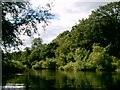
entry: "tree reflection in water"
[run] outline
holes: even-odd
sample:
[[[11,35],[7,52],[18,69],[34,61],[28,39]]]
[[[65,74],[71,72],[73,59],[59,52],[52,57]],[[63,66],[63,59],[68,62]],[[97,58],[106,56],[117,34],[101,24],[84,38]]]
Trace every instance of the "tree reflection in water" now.
[[[99,89],[103,89],[107,90],[112,89],[118,89],[120,86],[120,80],[119,73],[111,73],[95,72],[84,72],[74,71],[76,72],[70,71],[72,72],[64,71],[56,71],[46,70],[34,71],[34,70],[25,73],[21,75],[14,75],[14,77],[9,78],[5,79],[7,76],[3,78],[4,82],[3,80],[4,85],[8,83],[14,83],[24,84],[26,88],[25,90],[41,90],[56,89],[60,89],[60,88],[64,90],[71,89],[77,90],[78,89],[83,90],[90,89],[88,90]]]

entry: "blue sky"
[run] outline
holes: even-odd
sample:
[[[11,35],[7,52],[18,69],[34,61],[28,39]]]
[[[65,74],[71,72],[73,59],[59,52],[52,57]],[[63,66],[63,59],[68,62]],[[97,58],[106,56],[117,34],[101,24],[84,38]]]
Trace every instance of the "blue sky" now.
[[[83,3],[82,0],[52,0],[53,1],[52,14],[53,12],[56,16],[56,18],[49,21],[51,22],[48,27],[47,25],[45,32],[42,28],[40,23],[37,25],[40,35],[41,38],[43,39],[43,43],[48,43],[52,41],[52,40],[56,38],[56,36],[63,32],[63,31],[67,30],[71,30],[72,26],[73,26],[79,22],[77,21],[83,18],[88,18],[91,13],[91,11],[97,9],[99,6],[107,4],[109,2],[105,2],[105,0],[103,0],[104,2],[101,1],[93,2],[95,0],[88,0],[91,2],[89,2],[85,0],[83,0]],[[47,2],[51,2],[51,0],[45,0],[44,1],[43,3],[43,0],[40,0],[36,2],[37,1],[33,0],[31,2],[33,5],[33,7],[37,7],[40,3],[41,4],[44,6],[46,3]],[[20,38],[25,40],[24,42],[24,46],[22,47],[26,46],[30,46],[31,44],[31,40],[33,39],[26,36],[19,36],[22,37]],[[38,35],[34,35],[35,39],[37,37],[39,37]],[[111,0],[106,0],[109,1]]]

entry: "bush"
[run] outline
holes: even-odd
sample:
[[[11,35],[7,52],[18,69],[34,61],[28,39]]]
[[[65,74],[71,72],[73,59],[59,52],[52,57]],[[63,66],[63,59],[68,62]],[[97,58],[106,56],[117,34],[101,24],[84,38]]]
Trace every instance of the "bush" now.
[[[58,67],[63,66],[67,64],[66,56],[63,54],[60,55],[60,56],[56,58],[56,63]]]
[[[74,59],[76,61],[81,61],[85,60],[85,57],[88,56],[89,53],[86,49],[82,48],[77,48],[75,52]]]
[[[46,58],[46,61],[42,61],[44,60],[38,62],[34,65],[33,66],[32,68],[35,69],[56,69],[57,67],[57,66],[56,62],[54,58]]]
[[[46,58],[46,60],[47,66],[46,64],[47,68],[52,69],[56,69],[57,67],[56,60],[53,58]]]
[[[112,58],[109,54],[106,53],[106,49],[102,47],[98,46],[93,46],[93,52],[89,55],[88,62],[87,60],[88,65],[85,65],[89,68],[91,68],[95,69],[96,67],[96,70],[101,70],[99,71],[103,70],[108,71],[112,70],[112,64],[111,66]]]
[[[17,70],[17,67],[20,71],[21,70],[25,69],[25,66],[19,61],[12,60],[12,62],[11,62]]]
[[[36,64],[31,67],[34,69],[42,69],[42,61],[38,61],[40,62],[36,62]]]
[[[2,64],[2,67],[3,71],[2,69],[3,73],[15,73],[24,71],[26,68],[20,61],[10,60],[12,61],[8,60],[4,60]]]
[[[75,67],[73,62],[68,62],[70,63],[66,63],[68,64],[64,66],[63,69],[66,70],[74,70],[74,66]]]
[[[78,71],[82,70],[83,68],[84,70],[84,62],[80,61],[78,61],[74,63],[74,69]]]
[[[74,56],[73,58],[74,54],[73,52],[69,52],[67,56],[66,57],[67,63],[73,61],[74,61]]]

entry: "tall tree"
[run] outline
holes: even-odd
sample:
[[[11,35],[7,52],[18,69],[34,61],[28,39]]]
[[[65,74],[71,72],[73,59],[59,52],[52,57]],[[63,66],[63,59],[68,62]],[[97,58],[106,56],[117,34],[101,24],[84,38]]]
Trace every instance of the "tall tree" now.
[[[92,48],[92,45],[95,43],[101,43],[99,44],[103,47],[107,47],[106,46],[110,45],[110,49],[109,53],[116,56],[120,56],[120,26],[120,2],[113,2],[106,5],[102,6],[101,6],[97,9],[91,12],[93,13],[91,14],[88,19],[82,20],[79,22],[81,23],[73,27],[73,30],[70,32],[74,33],[74,37],[75,37],[77,41],[75,42],[79,42],[81,47],[83,47],[89,50],[93,49]]]
[[[51,4],[46,4],[46,6],[44,7],[39,7],[41,6],[37,7],[39,8],[33,9],[31,4],[29,4],[31,3],[27,1],[21,2],[8,2],[2,1],[2,45],[5,47],[16,47],[20,45],[22,45],[22,41],[19,36],[19,35],[23,34],[24,35],[32,36],[33,34],[37,33],[37,25],[36,27],[37,23],[45,22],[44,23],[45,25],[49,24],[47,23],[49,19],[52,19],[53,15],[52,13],[51,15]]]
[[[116,55],[120,56],[118,55],[120,55],[119,51],[120,53],[120,45],[119,47],[120,43],[120,2],[113,2],[115,3],[110,3],[104,6],[101,6],[100,8],[93,12],[92,13],[89,18],[91,26],[92,26],[90,30],[91,34],[92,35],[88,35],[92,38],[92,42],[96,42],[101,44],[101,46],[106,47],[107,45],[111,45],[110,50],[110,54],[117,56]]]

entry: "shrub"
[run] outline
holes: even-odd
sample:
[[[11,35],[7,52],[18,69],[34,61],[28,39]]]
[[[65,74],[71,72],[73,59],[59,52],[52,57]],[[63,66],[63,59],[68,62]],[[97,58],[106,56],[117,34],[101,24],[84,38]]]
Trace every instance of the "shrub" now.
[[[3,68],[3,73],[15,73],[23,71],[26,69],[24,65],[19,61],[11,60],[7,60],[2,62],[4,63],[2,64],[3,66],[2,70]]]
[[[56,60],[53,58],[46,58],[47,68],[52,69],[56,69],[57,67]]]
[[[74,59],[76,61],[82,61],[86,59],[84,58],[88,55],[88,51],[86,49],[82,48],[77,48],[75,52]]]
[[[93,69],[97,68],[97,70],[103,70],[107,71],[112,70],[111,64],[112,60],[112,57],[108,54],[106,53],[106,49],[102,47],[98,46],[93,46],[93,52],[90,54],[87,62],[89,64],[87,65],[89,69],[89,66],[91,68],[95,68]]]
[[[70,63],[66,63],[68,64],[64,66],[63,69],[66,70],[74,70],[74,66],[75,67],[73,62],[68,62]]]
[[[31,67],[34,69],[42,69],[42,61],[38,62],[36,62],[36,64]]]
[[[66,57],[67,62],[75,61],[74,60],[74,56],[73,58],[74,54],[73,52],[69,52],[67,56]]]
[[[74,63],[74,69],[78,71],[82,70],[83,68],[84,70],[84,62],[80,61],[78,61]]]
[[[62,54],[62,55],[56,58],[56,63],[58,67],[63,66],[67,64],[66,56]]]

